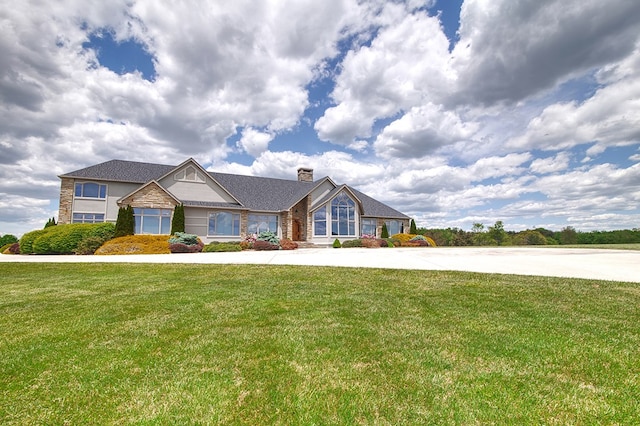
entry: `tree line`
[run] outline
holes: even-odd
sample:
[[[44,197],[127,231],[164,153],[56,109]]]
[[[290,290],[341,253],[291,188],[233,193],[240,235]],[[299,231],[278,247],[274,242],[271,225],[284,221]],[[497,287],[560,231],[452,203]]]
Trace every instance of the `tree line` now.
[[[543,228],[530,229],[518,232],[505,230],[503,222],[498,220],[493,226],[486,227],[481,223],[475,223],[470,231],[454,228],[439,229],[417,228],[416,233],[431,237],[440,246],[503,246],[536,245],[561,245],[584,244],[627,244],[640,243],[640,227],[629,230],[597,231],[582,232],[568,226],[559,231],[554,231]]]

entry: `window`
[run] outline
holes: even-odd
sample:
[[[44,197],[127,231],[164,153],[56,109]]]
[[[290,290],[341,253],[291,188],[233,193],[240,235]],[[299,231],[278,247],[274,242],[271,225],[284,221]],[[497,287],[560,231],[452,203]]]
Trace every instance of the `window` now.
[[[248,214],[248,233],[253,234],[259,234],[265,231],[270,231],[277,234],[278,230],[278,215],[266,215]]]
[[[387,220],[385,222],[389,236],[401,233],[401,222],[397,220]]]
[[[75,197],[90,198],[94,198],[105,199],[107,186],[103,184],[99,184],[90,182],[83,183],[75,183]]]
[[[345,194],[343,193],[334,198],[331,203],[331,215],[332,235],[348,236],[355,236],[356,233],[355,228],[355,202]]]
[[[240,213],[234,213],[221,211],[219,212],[212,212],[209,214],[208,229],[208,235],[215,236],[240,236]]]
[[[181,170],[174,175],[175,180],[182,181],[198,182],[203,183],[205,182],[205,178],[203,174],[193,166],[189,166],[182,170]]]
[[[327,234],[326,208],[327,207],[323,207],[315,212],[313,217],[314,225],[314,235],[319,236],[326,236]]]
[[[99,223],[104,222],[104,214],[88,213],[73,213],[72,223]]]
[[[376,227],[377,223],[376,219],[362,219],[361,223],[362,225],[361,235],[371,235],[376,236]]]
[[[167,209],[134,208],[135,234],[170,234],[172,210]]]

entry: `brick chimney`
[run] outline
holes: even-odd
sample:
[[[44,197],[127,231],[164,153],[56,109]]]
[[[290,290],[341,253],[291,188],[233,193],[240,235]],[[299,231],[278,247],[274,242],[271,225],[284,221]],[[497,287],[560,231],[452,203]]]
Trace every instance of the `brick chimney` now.
[[[298,176],[298,181],[305,182],[313,182],[313,169],[309,168],[304,168],[302,167],[297,170]]]

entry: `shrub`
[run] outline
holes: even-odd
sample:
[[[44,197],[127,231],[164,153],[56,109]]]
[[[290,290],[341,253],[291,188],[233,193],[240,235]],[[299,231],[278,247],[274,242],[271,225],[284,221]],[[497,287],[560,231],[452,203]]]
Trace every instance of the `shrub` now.
[[[258,235],[257,240],[258,241],[266,241],[270,243],[275,245],[279,245],[279,239],[277,235],[274,232],[270,231],[263,231]],[[255,249],[255,244],[254,247]]]
[[[244,250],[245,249],[252,249],[254,244],[258,237],[254,234],[248,234],[248,235],[244,237],[241,243]]]
[[[339,239],[336,238],[333,243],[333,248],[341,248],[342,246],[342,245]]]
[[[384,239],[377,239],[380,248],[381,247],[389,247],[389,243],[388,240]],[[393,244],[391,244],[391,247],[393,247]]]
[[[135,225],[134,212],[131,206],[125,207],[119,207],[118,215],[115,227],[114,237],[120,237],[130,235],[134,235],[135,229]]]
[[[375,239],[361,239],[362,246],[368,248],[378,248],[380,247],[380,243]]]
[[[170,254],[168,239],[168,235],[135,235],[121,237],[110,240],[101,246],[95,253],[97,255],[110,255],[133,254]]]
[[[47,233],[50,229],[40,229],[42,230],[37,230],[29,232],[24,234],[20,240],[20,246],[22,254],[30,254],[34,253],[33,246],[35,239],[42,235]]]
[[[204,246],[203,242],[196,236],[198,235],[183,233],[185,232],[176,232],[168,240],[171,253],[192,253],[201,252]]]
[[[76,251],[76,254],[81,255],[93,255],[97,249],[101,246],[107,241],[100,237],[88,237],[81,240]]]
[[[171,224],[171,234],[181,233],[185,233],[185,220],[184,205],[180,204],[174,207],[173,217]]]
[[[262,240],[258,240],[254,243],[253,248],[254,250],[258,251],[275,250],[279,250],[280,246],[276,244],[273,244],[268,241]]]
[[[422,235],[415,235],[409,240],[412,241],[418,241],[416,240],[426,241],[426,238]]]
[[[78,246],[83,239],[93,237],[101,238],[104,242],[110,239],[114,236],[115,227],[113,223],[98,223],[96,224],[68,224],[52,226],[42,230],[33,231],[24,235],[20,245],[24,254],[71,254],[77,252]]]
[[[52,226],[56,226],[56,224],[55,217],[51,217],[53,218],[48,219],[47,223],[44,226],[45,229]]]
[[[6,245],[15,243],[19,241],[17,237],[13,235],[9,234],[5,234],[0,237],[0,246],[4,247]]]
[[[242,245],[238,243],[232,242],[223,243],[215,242],[205,245],[202,251],[205,252],[233,252],[242,251]]]
[[[414,237],[417,236],[412,234],[399,233],[391,236],[392,239],[402,242],[405,242],[410,240]]]
[[[293,250],[298,248],[298,244],[290,239],[286,238],[287,239],[282,239],[280,242],[280,247],[284,250]]]
[[[348,240],[341,244],[343,248],[348,248],[363,247],[363,240],[361,239],[356,239],[352,240]]]
[[[381,235],[381,238],[389,238],[389,234],[388,229],[386,225],[386,223],[383,223]]]
[[[171,243],[169,245],[169,249],[171,253],[193,253],[202,252],[204,245],[202,242],[195,244]]]
[[[5,254],[20,254],[20,247],[18,242],[13,242],[15,243],[9,243],[5,245],[0,248],[0,253]]]
[[[410,229],[409,233],[412,234],[417,234],[417,229],[416,224],[414,220],[415,219],[411,219],[410,225]]]

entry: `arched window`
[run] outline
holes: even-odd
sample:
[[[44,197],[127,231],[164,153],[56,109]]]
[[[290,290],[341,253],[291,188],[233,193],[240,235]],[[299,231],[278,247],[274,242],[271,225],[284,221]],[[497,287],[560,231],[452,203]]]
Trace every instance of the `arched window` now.
[[[331,201],[331,215],[332,235],[339,236],[356,236],[355,203],[349,196],[342,192]]]

